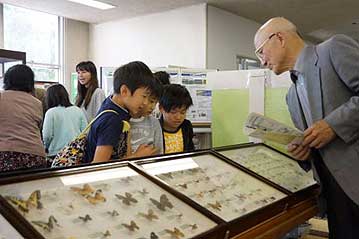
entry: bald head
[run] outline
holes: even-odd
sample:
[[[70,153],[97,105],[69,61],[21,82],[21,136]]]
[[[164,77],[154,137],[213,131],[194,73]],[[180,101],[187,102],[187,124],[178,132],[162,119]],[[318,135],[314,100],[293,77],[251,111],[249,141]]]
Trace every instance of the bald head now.
[[[261,26],[255,35],[254,42],[256,48],[262,44],[271,34],[279,32],[282,32],[297,33],[297,29],[295,25],[293,23],[286,19],[282,17],[274,17],[269,20]]]

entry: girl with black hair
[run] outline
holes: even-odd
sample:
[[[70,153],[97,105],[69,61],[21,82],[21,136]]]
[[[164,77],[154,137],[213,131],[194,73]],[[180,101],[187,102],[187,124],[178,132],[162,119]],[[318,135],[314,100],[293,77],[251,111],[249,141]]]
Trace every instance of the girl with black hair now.
[[[83,131],[88,123],[82,110],[78,107],[71,104],[66,89],[60,84],[55,84],[48,88],[45,95],[45,99],[47,110],[45,116],[43,128],[42,132],[44,145],[48,156],[48,166],[51,166],[52,160],[60,150]]]
[[[105,99],[105,94],[103,90],[99,86],[96,67],[93,62],[89,61],[83,61],[76,66],[76,70],[78,75],[77,96],[75,104],[82,109],[85,113],[88,123],[96,116],[98,110],[102,104]]]
[[[4,77],[4,91],[0,92],[0,120],[1,124],[0,137],[0,172],[20,169],[37,168],[46,167],[45,151],[41,139],[41,133],[40,128],[42,123],[43,113],[42,103],[34,97],[34,74],[30,67],[23,65],[15,65],[8,69]]]

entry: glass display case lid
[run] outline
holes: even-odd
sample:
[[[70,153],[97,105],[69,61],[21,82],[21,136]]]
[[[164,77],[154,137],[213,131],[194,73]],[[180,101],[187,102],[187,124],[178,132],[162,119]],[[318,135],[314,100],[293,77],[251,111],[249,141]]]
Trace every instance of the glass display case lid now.
[[[197,155],[176,159],[145,163],[140,164],[146,172],[157,177],[166,183],[224,220],[229,221],[250,213],[280,200],[286,197],[287,195],[271,186],[235,167],[213,155],[209,153],[207,154]]]
[[[0,194],[42,237],[54,239],[85,238],[133,238],[137,239],[176,238],[192,238],[216,227],[217,224],[179,199],[174,196],[128,166],[117,168],[42,179],[9,184],[0,186]]]
[[[316,184],[316,181],[314,180],[312,171],[307,172],[302,169],[296,161],[283,154],[276,151],[264,145],[254,145],[256,146],[243,147],[226,150],[220,150],[217,152],[247,168],[293,193]]]

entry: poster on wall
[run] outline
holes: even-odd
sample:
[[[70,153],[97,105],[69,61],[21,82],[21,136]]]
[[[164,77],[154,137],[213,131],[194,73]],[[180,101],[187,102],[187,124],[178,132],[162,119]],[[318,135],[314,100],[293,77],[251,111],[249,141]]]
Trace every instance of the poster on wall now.
[[[208,87],[207,74],[206,72],[181,72],[181,84],[187,88],[191,95],[193,103],[193,106],[190,107],[187,113],[187,117],[190,121],[194,122],[209,123],[211,122],[211,111],[212,103],[211,105],[212,95],[212,90]]]

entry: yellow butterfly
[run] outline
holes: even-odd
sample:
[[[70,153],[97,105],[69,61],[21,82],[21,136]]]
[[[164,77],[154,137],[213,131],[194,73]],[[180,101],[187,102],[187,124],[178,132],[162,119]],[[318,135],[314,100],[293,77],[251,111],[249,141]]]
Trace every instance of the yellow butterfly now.
[[[95,191],[90,185],[86,183],[87,184],[84,184],[82,188],[78,187],[71,187],[70,189],[73,191],[78,193],[83,196],[90,195]]]
[[[87,195],[86,194],[86,198],[91,204],[95,204],[94,205],[100,202],[106,202],[106,199],[103,194],[101,189],[98,189],[95,194],[95,196]]]
[[[42,209],[43,207],[42,203],[40,202],[41,196],[40,190],[35,190],[37,191],[32,192],[28,199],[26,200],[21,199],[21,198],[10,196],[6,196],[5,199],[6,199],[18,207],[19,210],[25,213],[26,213],[29,211],[29,207],[32,206],[37,208],[38,209]]]
[[[174,230],[165,229],[165,232],[171,235],[172,238],[180,239],[178,238],[183,237],[185,236],[184,233],[181,232],[178,228],[174,227]]]

